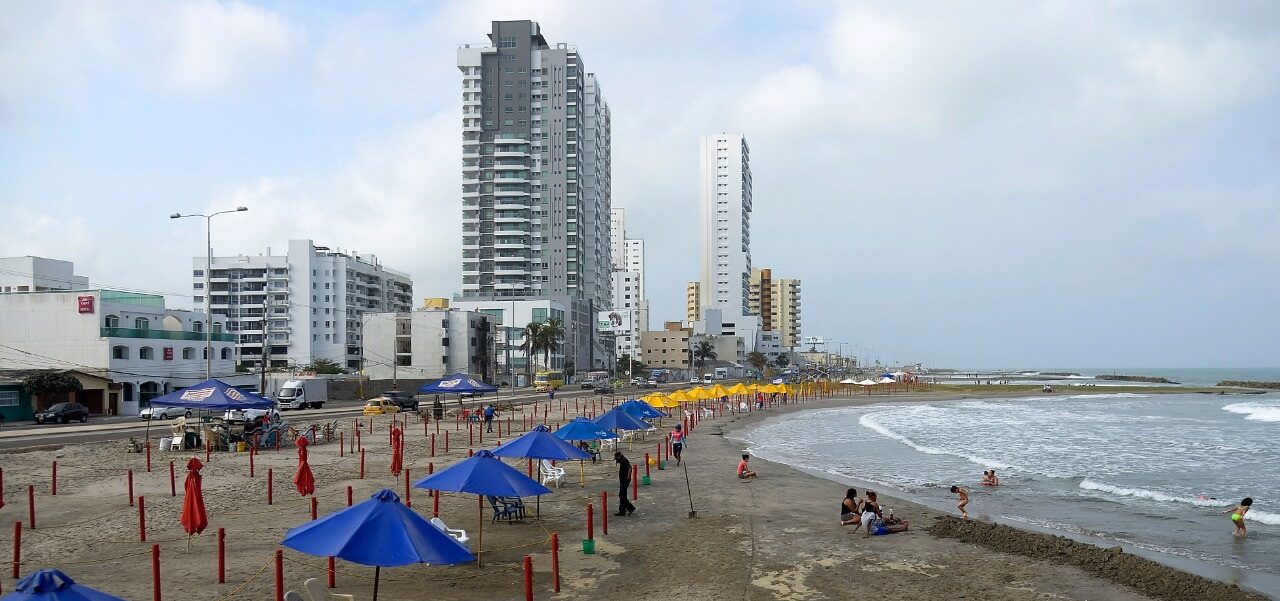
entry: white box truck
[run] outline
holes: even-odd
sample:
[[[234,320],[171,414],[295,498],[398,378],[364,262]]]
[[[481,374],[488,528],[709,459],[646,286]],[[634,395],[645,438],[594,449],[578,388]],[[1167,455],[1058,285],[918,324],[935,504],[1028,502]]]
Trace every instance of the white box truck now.
[[[288,380],[282,384],[276,394],[276,400],[280,410],[293,409],[322,408],[324,403],[327,399],[327,382],[323,380]]]

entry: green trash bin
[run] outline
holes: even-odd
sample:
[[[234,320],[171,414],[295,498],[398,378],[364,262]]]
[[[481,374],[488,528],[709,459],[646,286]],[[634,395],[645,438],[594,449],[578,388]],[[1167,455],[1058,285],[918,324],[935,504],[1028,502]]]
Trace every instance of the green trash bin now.
[[[582,543],[583,545],[583,554],[595,554],[595,541],[592,539],[583,539]]]
[[[658,465],[658,469],[661,470],[665,470],[665,460],[661,461],[659,461]]]
[[[645,475],[641,477],[641,484],[647,486],[651,484],[651,480],[649,475]]]

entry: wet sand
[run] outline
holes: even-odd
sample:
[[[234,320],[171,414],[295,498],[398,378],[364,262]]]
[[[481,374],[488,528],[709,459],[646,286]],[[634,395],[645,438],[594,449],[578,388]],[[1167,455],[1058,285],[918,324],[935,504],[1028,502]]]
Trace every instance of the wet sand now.
[[[632,517],[609,516],[609,534],[601,532],[600,492],[607,491],[615,511],[616,473],[612,461],[583,467],[584,486],[579,484],[577,465],[568,464],[568,481],[542,501],[541,519],[512,524],[490,524],[487,505],[483,510],[484,566],[419,566],[383,569],[381,599],[514,599],[523,597],[521,559],[528,553],[533,559],[535,598],[594,599],[624,595],[634,599],[839,599],[865,595],[892,600],[948,598],[1011,600],[1050,599],[1113,600],[1184,599],[1177,590],[1197,590],[1195,599],[1263,599],[1236,589],[1086,545],[1065,548],[1056,537],[1014,530],[994,536],[985,524],[942,525],[935,536],[925,531],[940,517],[934,511],[882,495],[884,503],[912,522],[910,533],[865,538],[838,524],[837,508],[844,487],[799,471],[753,458],[760,479],[740,482],[733,473],[741,448],[723,434],[796,409],[885,401],[885,396],[842,400],[829,399],[705,421],[691,434],[685,466],[651,470],[652,485],[639,487],[638,511]],[[174,599],[273,599],[272,556],[286,529],[310,520],[310,503],[290,486],[297,454],[291,449],[262,451],[255,459],[256,478],[249,478],[247,454],[216,453],[204,473],[211,528],[188,544],[178,520],[182,497],[183,464],[192,453],[153,454],[153,472],[145,473],[144,455],[127,453],[122,443],[96,443],[1,455],[7,504],[0,511],[0,557],[10,560],[13,521],[26,521],[26,484],[36,485],[39,530],[23,532],[23,574],[40,567],[58,566],[80,581],[128,599],[151,599],[150,543],[160,542],[164,597]],[[389,475],[388,417],[374,418],[374,434],[365,436],[366,479],[358,479],[359,457],[339,457],[337,441],[310,447],[321,515],[346,505],[346,486],[352,486],[357,503],[385,485],[404,496],[404,481]],[[413,479],[466,455],[468,436],[451,418],[442,423],[434,459],[420,423],[409,423],[407,460]],[[440,516],[453,527],[467,529],[474,552],[479,541],[477,498],[471,495],[440,495]],[[304,578],[323,577],[325,560],[284,550],[285,587],[300,590]],[[370,599],[374,569],[338,562],[338,591]],[[136,490],[147,497],[148,543],[138,542],[137,510],[128,506],[124,473],[134,468]],[[548,537],[559,532],[562,592],[552,593]],[[227,531],[227,583],[215,583],[217,527]],[[582,554],[586,503],[594,503],[596,554]],[[658,441],[652,436],[621,448],[642,469],[644,451],[656,452]],[[425,491],[414,489],[413,506],[429,518],[433,502]],[[1102,571],[1089,566],[1095,550],[1124,569]],[[59,495],[49,496],[49,467],[59,461]],[[178,497],[169,496],[168,463],[176,462]],[[265,505],[267,469],[274,469],[274,505]],[[443,431],[450,431],[451,453],[443,454]],[[7,592],[14,584],[6,569],[0,581]],[[496,440],[487,437],[473,448],[491,448]],[[339,422],[349,438],[352,419]],[[690,518],[690,490],[697,518]],[[512,423],[529,413],[516,411]]]

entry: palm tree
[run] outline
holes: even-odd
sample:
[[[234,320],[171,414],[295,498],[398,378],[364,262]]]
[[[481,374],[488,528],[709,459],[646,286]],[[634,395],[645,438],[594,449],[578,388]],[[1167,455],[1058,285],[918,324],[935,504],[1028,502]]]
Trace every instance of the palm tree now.
[[[714,346],[709,341],[700,341],[693,347],[693,355],[700,375],[705,364],[709,360],[715,360],[717,356]]]
[[[550,370],[550,354],[560,350],[562,345],[561,341],[564,335],[564,328],[561,320],[556,318],[550,318],[541,327],[540,332],[541,340],[540,349],[543,353],[544,357],[544,365]]]
[[[541,349],[542,333],[543,325],[536,322],[530,322],[524,329],[522,342],[519,348],[525,353],[526,363],[526,370],[528,374],[529,381],[532,381],[534,359]]]
[[[758,351],[753,351],[746,356],[746,361],[760,372],[763,377],[765,368],[768,364],[768,359],[764,354]]]

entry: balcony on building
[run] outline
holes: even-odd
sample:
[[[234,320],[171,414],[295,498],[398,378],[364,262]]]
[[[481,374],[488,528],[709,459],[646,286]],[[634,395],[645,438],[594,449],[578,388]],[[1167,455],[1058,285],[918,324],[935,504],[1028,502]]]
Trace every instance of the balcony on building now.
[[[107,338],[152,339],[161,340],[181,340],[202,341],[207,338],[204,332],[170,330],[111,327],[100,327],[100,337]],[[218,342],[236,342],[236,334],[214,332],[211,340]]]

